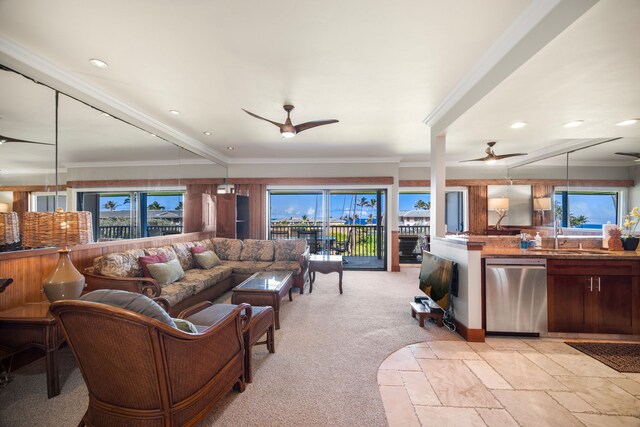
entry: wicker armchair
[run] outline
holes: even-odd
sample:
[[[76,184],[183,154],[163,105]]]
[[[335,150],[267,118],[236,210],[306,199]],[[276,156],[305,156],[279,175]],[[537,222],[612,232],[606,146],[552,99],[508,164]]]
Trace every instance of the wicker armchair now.
[[[233,387],[242,392],[245,387],[243,324],[242,310],[251,307],[243,303],[200,334],[188,334],[152,318],[124,309],[87,301],[69,300],[52,303],[51,310],[61,325],[68,343],[74,353],[89,392],[89,406],[79,425],[99,426],[103,425],[152,426],[191,426],[202,420],[220,399]]]

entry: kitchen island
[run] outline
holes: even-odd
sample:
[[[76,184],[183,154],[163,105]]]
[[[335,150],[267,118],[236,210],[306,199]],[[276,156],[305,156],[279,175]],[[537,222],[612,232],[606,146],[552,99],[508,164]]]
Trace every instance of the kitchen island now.
[[[626,339],[640,340],[640,252],[625,251],[615,252],[601,249],[602,240],[594,237],[580,238],[564,236],[559,239],[560,249],[554,249],[555,241],[550,237],[543,237],[543,250],[520,249],[518,236],[448,236],[432,238],[431,253],[458,263],[458,296],[452,298],[455,322],[461,336],[469,341],[483,342],[486,330],[486,259],[511,258],[516,264],[529,259],[541,259],[546,266],[546,283],[538,281],[546,292],[547,326],[540,335],[575,337],[596,334],[603,337],[622,336]],[[513,304],[502,300],[501,305]]]
[[[570,248],[536,250],[502,247],[485,247],[482,252],[483,264],[483,295],[486,295],[486,260],[492,258],[511,259],[546,258],[547,274],[546,278],[547,300],[548,333],[618,334],[640,336],[640,253],[635,251],[611,251],[593,248],[589,249]],[[486,310],[483,310],[483,325],[486,326]],[[484,301],[483,308],[487,307],[488,301]]]

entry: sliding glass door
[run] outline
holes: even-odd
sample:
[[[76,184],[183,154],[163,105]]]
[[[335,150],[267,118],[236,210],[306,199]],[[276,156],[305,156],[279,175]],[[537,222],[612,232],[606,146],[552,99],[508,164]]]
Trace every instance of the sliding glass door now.
[[[271,190],[269,198],[269,239],[290,238],[302,238],[306,239],[313,253],[336,254],[343,255],[345,269],[359,269],[386,270],[386,245],[384,221],[385,221],[386,191],[382,189],[364,190]]]

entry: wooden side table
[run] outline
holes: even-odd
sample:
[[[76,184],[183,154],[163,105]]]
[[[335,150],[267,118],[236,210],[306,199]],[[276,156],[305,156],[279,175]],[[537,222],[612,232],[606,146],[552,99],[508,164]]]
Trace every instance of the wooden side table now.
[[[424,321],[425,318],[435,318],[438,327],[443,327],[443,313],[439,310],[430,310],[422,304],[411,302],[410,304],[412,317],[414,318],[418,317],[420,327],[424,327],[425,322]]]
[[[0,312],[0,350],[10,353],[16,353],[33,347],[45,350],[46,364],[48,398],[52,398],[60,393],[60,387],[58,371],[58,361],[57,352],[59,347],[64,343],[64,339],[55,319],[49,312],[50,303],[46,301],[36,303],[27,303],[21,306]]]
[[[339,291],[341,295],[343,293],[342,284],[343,269],[342,256],[340,255],[323,255],[311,255],[309,262],[310,284],[309,292],[312,293],[316,272],[326,274],[336,272],[339,274]]]

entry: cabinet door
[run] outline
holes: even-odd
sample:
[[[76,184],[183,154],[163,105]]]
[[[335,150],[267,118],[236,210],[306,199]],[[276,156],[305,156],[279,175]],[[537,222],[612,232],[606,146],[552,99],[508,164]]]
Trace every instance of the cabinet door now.
[[[219,194],[217,197],[217,223],[216,236],[226,238],[236,238],[236,203],[235,194]]]
[[[548,275],[548,318],[549,332],[582,332],[585,324],[585,317],[584,302],[585,292],[589,292],[588,285],[589,277],[583,276],[572,276]]]
[[[587,291],[587,295],[585,299],[586,323],[585,332],[621,334],[630,334],[633,332],[632,293],[632,277],[628,276],[595,276],[593,279],[593,292]]]

